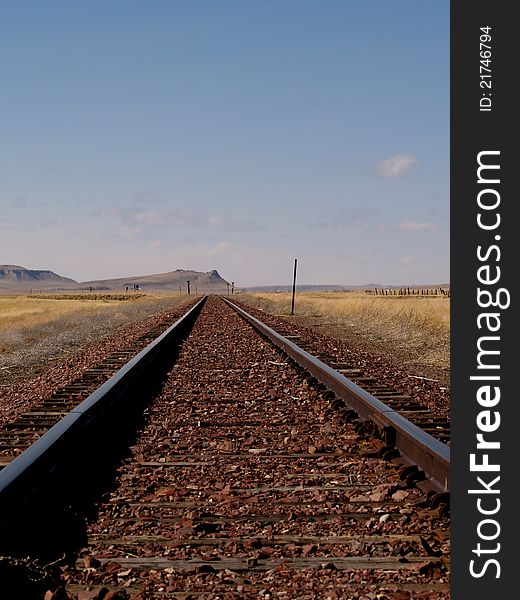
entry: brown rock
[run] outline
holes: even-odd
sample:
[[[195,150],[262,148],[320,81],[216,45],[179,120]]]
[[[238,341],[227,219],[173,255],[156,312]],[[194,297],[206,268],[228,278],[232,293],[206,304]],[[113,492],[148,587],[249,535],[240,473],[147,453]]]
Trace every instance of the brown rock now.
[[[128,598],[128,595],[125,589],[121,590],[110,592],[105,596],[104,596],[103,600],[123,600]]]
[[[302,554],[304,556],[308,556],[308,555],[313,553],[317,550],[317,546],[314,544],[308,544],[303,547]]]
[[[396,501],[400,501],[404,499],[408,496],[409,496],[409,492],[403,490],[399,490],[392,494],[392,499]]]
[[[411,594],[409,591],[405,590],[401,590],[396,592],[395,592],[388,596],[389,600],[410,600],[411,598]]]
[[[78,600],[104,600],[105,596],[109,591],[106,587],[102,587],[92,590],[84,590],[79,592],[78,596]]]
[[[85,556],[87,557],[84,557],[83,561],[85,568],[98,568],[101,564],[99,560],[94,557],[90,556]]]

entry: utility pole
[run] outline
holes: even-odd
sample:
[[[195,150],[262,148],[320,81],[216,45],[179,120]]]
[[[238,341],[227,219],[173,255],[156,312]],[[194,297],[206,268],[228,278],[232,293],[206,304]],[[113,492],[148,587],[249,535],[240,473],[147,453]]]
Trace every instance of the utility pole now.
[[[229,297],[229,282],[225,282],[227,283],[227,294]]]
[[[187,283],[187,294],[190,295],[190,280],[188,280]]]
[[[296,284],[297,260],[298,259],[294,259],[294,268],[293,279],[292,294],[291,311],[291,315],[294,315],[295,294]]]

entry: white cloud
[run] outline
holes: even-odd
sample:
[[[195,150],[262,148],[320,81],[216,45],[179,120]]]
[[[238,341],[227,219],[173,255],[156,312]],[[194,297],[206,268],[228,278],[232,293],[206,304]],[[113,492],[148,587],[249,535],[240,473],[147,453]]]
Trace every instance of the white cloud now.
[[[228,251],[236,248],[234,244],[227,242],[222,242],[211,248],[210,249],[208,253],[211,256],[216,256],[224,254]]]
[[[432,222],[421,222],[407,221],[397,224],[382,224],[377,227],[377,231],[382,232],[396,232],[407,231],[412,232],[432,230],[437,228],[436,224]]]
[[[414,156],[407,154],[397,154],[386,159],[376,165],[376,170],[381,176],[389,178],[397,178],[409,171],[418,164],[418,160]]]
[[[134,218],[137,222],[142,223],[148,225],[167,225],[169,221],[169,217],[163,213],[156,211],[145,212],[136,214]]]
[[[206,221],[209,226],[221,226],[225,224],[227,220],[223,217],[218,215],[209,215],[206,217]]]
[[[436,228],[435,224],[431,222],[416,222],[410,221],[408,222],[404,222],[397,225],[397,229],[404,231],[420,231],[431,230]]]
[[[229,231],[253,231],[260,228],[255,222],[233,219],[221,214],[206,214],[198,211],[185,208],[180,208],[172,211],[145,211],[134,213],[128,212],[124,215],[124,219],[129,226],[134,226],[137,224],[143,227],[165,227],[169,226],[191,228],[204,228]]]
[[[118,235],[122,237],[134,237],[140,234],[141,232],[141,228],[139,227],[132,227],[125,225],[121,225],[123,226],[118,227],[117,232]]]
[[[409,266],[414,264],[416,261],[415,257],[410,255],[409,255],[402,257],[400,261],[401,265],[405,266]]]

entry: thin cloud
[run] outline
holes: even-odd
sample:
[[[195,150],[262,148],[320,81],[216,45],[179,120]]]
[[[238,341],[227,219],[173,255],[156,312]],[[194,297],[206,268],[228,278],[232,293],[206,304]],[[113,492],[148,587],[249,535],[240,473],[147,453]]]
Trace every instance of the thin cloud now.
[[[167,214],[156,211],[147,211],[149,212],[144,212],[134,215],[134,220],[138,223],[145,225],[157,226],[161,226],[170,224],[171,218]]]
[[[138,237],[152,241],[157,238],[158,230],[163,230],[169,228],[174,228],[183,232],[191,230],[202,230],[218,232],[252,232],[262,228],[255,222],[231,218],[221,214],[205,213],[187,208],[180,208],[172,211],[154,210],[128,210],[120,211],[121,223],[115,232],[122,237]]]
[[[16,209],[28,209],[33,210],[36,208],[45,208],[50,204],[46,201],[40,200],[36,200],[26,195],[24,196],[18,196],[9,201],[10,207]],[[8,201],[3,199],[0,202],[7,205]]]
[[[437,224],[432,222],[420,222],[409,221],[396,224],[382,224],[377,227],[377,232],[415,232],[432,230],[437,228]]]
[[[418,163],[417,157],[407,154],[397,154],[382,161],[376,165],[376,170],[379,175],[388,178],[396,178],[405,174],[414,168]]]
[[[12,207],[17,208],[25,208],[29,205],[29,200],[27,196],[20,196],[22,197],[17,197],[13,199],[11,203]]]
[[[117,235],[121,236],[122,237],[134,237],[138,236],[141,232],[142,231],[141,227],[132,227],[124,225],[121,225],[116,231]]]
[[[404,222],[397,225],[397,229],[401,231],[422,231],[431,230],[436,228],[436,224],[431,222],[419,222],[407,221],[409,222]]]
[[[228,242],[220,242],[220,243],[210,249],[208,253],[211,256],[216,256],[224,254],[229,251],[231,251],[235,249],[237,247],[233,244]]]
[[[416,260],[414,256],[408,255],[403,257],[402,257],[400,261],[400,264],[405,267],[415,264]]]

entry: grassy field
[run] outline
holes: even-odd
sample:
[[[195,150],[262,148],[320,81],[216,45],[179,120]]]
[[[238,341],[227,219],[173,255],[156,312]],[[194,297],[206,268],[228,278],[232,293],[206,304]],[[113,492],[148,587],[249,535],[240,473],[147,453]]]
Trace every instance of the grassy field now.
[[[405,366],[417,375],[435,378],[449,386],[450,349],[449,344],[450,322],[450,301],[448,297],[392,296],[377,296],[353,292],[301,292],[296,295],[295,320],[317,329],[327,335],[343,339],[363,349],[389,357],[395,362]],[[0,296],[0,379],[14,372],[45,361],[47,357],[55,356],[57,351],[72,351],[81,345],[107,335],[121,325],[137,321],[188,299],[187,294],[85,294],[50,296]],[[272,314],[291,316],[291,293],[240,293],[236,298]]]
[[[81,300],[83,301],[87,300],[91,301],[93,300],[106,302],[135,300],[147,296],[146,294],[136,293],[132,292],[130,293],[87,293],[65,294],[39,294],[26,296],[29,298],[41,300]]]
[[[441,296],[377,296],[353,292],[304,292],[297,294],[295,301],[295,313],[300,316],[314,316],[323,317],[335,322],[356,322],[360,320],[388,324],[392,323],[400,327],[404,326],[439,333],[449,334],[450,322],[450,306],[449,299]],[[256,293],[254,294],[243,294],[239,297],[268,312],[274,311],[278,314],[291,315],[291,293]]]
[[[0,296],[0,381],[10,375],[23,371],[27,373],[37,366],[42,365],[64,352],[71,352],[85,344],[100,339],[114,331],[120,326],[143,320],[149,315],[162,311],[188,300],[187,294],[143,294],[139,295],[107,294],[87,295],[88,294],[45,296]]]
[[[294,318],[331,335],[351,341],[366,349],[386,354],[401,364],[410,367],[419,374],[433,376],[447,382],[449,378],[450,354],[449,340],[450,330],[450,299],[443,296],[378,296],[355,292],[301,292],[296,295]],[[291,316],[291,293],[256,293],[251,294],[241,294],[237,297],[251,305],[272,314]]]
[[[122,303],[131,302],[143,305],[152,304],[167,297],[166,295],[147,296],[104,295],[98,294],[91,296],[84,294],[76,295],[10,296],[0,297],[0,332],[29,329],[34,329],[54,323],[59,327],[63,327],[70,317],[79,318],[108,311],[116,312]],[[177,295],[168,296],[175,302]],[[186,298],[185,294],[182,299]]]

